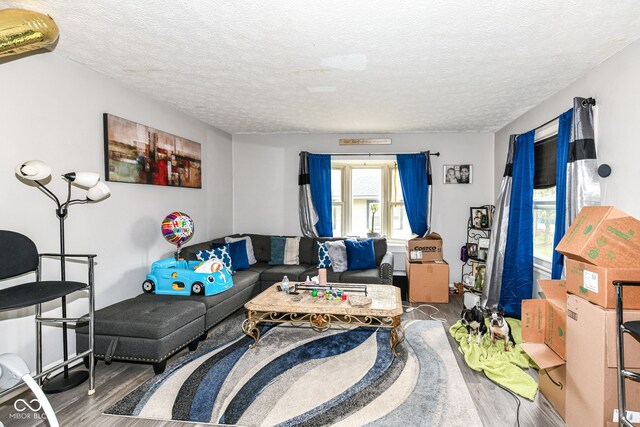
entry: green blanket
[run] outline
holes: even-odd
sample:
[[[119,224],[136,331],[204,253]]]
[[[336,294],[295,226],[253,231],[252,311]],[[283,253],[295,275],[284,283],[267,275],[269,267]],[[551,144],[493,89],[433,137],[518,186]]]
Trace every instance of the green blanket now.
[[[512,334],[516,343],[515,350],[513,344],[509,344],[509,351],[504,352],[504,341],[501,340],[492,345],[489,333],[484,335],[479,346],[474,335],[471,343],[466,342],[468,336],[466,326],[462,325],[461,321],[456,322],[450,329],[450,333],[459,344],[459,349],[464,356],[465,360],[469,367],[479,372],[483,371],[489,379],[527,399],[533,400],[537,392],[538,384],[530,375],[522,370],[535,366],[519,345],[522,341],[520,320],[508,318],[507,321],[510,325]],[[489,327],[489,319],[485,319],[488,329]]]

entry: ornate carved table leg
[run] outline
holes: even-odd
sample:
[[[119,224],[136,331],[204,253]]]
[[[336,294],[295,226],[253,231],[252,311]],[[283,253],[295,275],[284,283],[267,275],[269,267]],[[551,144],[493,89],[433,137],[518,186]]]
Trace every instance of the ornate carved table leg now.
[[[392,351],[393,356],[396,357],[397,355],[396,348],[398,344],[404,340],[404,331],[401,322],[400,317],[393,317],[393,324],[391,329],[390,338],[390,344]]]
[[[251,312],[247,311],[246,314],[247,318],[243,321],[242,325],[242,329],[245,334],[250,337],[254,339],[254,343],[249,346],[249,348],[253,349],[257,343],[260,337],[260,331],[257,327],[257,323],[253,320]]]

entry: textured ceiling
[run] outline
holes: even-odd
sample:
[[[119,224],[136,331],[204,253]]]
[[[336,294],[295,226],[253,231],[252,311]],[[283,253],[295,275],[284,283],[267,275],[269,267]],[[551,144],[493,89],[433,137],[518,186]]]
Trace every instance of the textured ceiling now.
[[[61,36],[54,54],[67,57],[230,133],[277,132],[343,133],[350,132],[385,133],[418,132],[494,132],[640,37],[640,1],[548,0],[526,1],[380,0],[178,1],[177,0],[3,1],[1,7],[20,7],[50,14],[59,25]]]

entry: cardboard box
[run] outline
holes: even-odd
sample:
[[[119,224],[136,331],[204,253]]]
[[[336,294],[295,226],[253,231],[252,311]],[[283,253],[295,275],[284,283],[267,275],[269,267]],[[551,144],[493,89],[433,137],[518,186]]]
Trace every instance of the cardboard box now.
[[[603,267],[640,267],[640,221],[611,206],[589,206],[583,208],[574,220],[572,224],[556,247],[557,251],[572,259]]]
[[[556,410],[561,417],[566,420],[566,362],[561,358],[544,343],[522,342],[521,347],[539,367],[539,391],[543,394]]]
[[[570,259],[566,259],[567,292],[577,295],[593,303],[608,308],[615,308],[616,304],[616,294],[613,281],[618,280],[625,280],[640,281],[640,268],[609,268],[601,267]],[[627,309],[640,309],[640,287],[631,286],[623,287],[623,306]]]
[[[421,302],[448,303],[449,299],[449,266],[445,260],[421,262],[419,263],[413,262],[409,263],[407,259],[406,267],[410,302]]]
[[[566,286],[565,281],[559,280],[540,280],[539,283],[541,288],[545,295],[546,299],[523,300],[521,322],[523,342],[534,343],[544,343],[558,355],[562,360],[566,360]]]
[[[442,237],[437,233],[432,232],[428,236],[409,239],[407,243],[408,247],[407,259],[411,262],[419,262],[441,260],[443,259],[442,252]]]
[[[556,410],[562,419],[566,421],[566,362],[558,366],[550,367],[544,369],[540,368],[539,375],[539,390],[547,399]]]
[[[617,368],[616,321],[615,310],[605,309],[577,296],[567,294],[567,332],[566,351],[567,359],[566,422],[568,427],[579,426],[604,425],[613,419],[613,410],[618,407],[617,378]],[[625,368],[636,369],[640,368],[640,343],[628,335],[625,338]],[[627,410],[640,411],[640,382],[626,381]],[[624,321],[640,320],[640,310],[624,310]]]
[[[549,401],[561,417],[565,419],[566,410],[565,406],[566,394],[566,285],[565,281],[557,280],[540,280],[539,284],[547,299],[523,300],[521,321],[523,342],[521,347],[539,367],[539,390]]]

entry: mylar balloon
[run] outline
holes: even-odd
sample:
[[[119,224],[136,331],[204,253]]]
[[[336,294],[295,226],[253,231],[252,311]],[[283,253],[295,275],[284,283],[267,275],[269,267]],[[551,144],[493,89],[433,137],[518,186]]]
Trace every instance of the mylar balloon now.
[[[181,212],[172,212],[162,221],[162,230],[163,236],[167,241],[176,245],[179,249],[181,245],[189,240],[193,234],[194,228],[193,220],[186,214]]]

